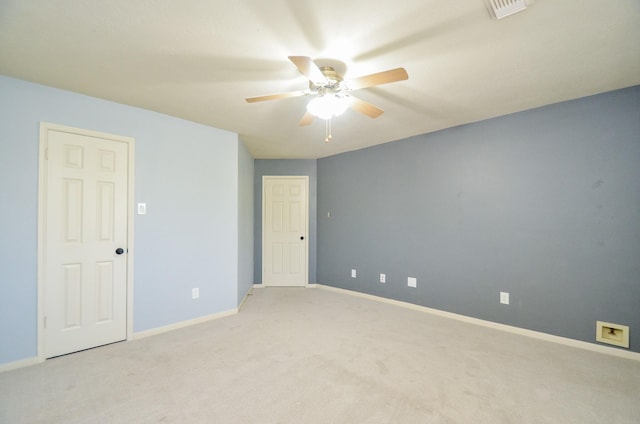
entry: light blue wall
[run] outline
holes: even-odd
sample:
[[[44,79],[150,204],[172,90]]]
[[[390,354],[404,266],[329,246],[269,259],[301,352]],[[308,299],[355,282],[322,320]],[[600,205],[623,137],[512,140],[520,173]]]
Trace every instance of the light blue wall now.
[[[134,331],[141,331],[231,309],[237,306],[237,272],[238,232],[237,189],[238,167],[237,154],[238,142],[235,134],[156,114],[157,120],[149,121],[144,129],[127,133],[136,138],[136,201],[147,202],[147,215],[135,217]],[[197,301],[191,298],[191,288],[199,287],[200,297]]]
[[[318,282],[574,339],[594,342],[596,319],[630,326],[631,349],[640,353],[640,87],[634,87],[463,126],[318,160]],[[510,292],[511,305],[499,305],[499,291]],[[407,276],[417,277],[418,288],[407,288]],[[386,273],[387,284],[379,284],[379,273]],[[350,278],[351,268],[357,268],[357,279]]]
[[[37,223],[39,122],[43,121],[131,137],[135,138],[135,202],[147,202],[148,215],[135,217],[134,331],[138,332],[235,308],[238,296],[238,179],[246,180],[251,172],[246,152],[242,152],[243,164],[239,171],[239,141],[235,134],[156,113],[0,76],[0,218],[0,364],[36,356],[37,346]],[[200,300],[191,300],[191,287],[200,287]],[[243,261],[248,261],[245,251]]]
[[[309,182],[309,283],[316,283],[317,255],[316,251],[317,239],[317,160],[298,160],[284,159],[280,160],[259,159],[255,161],[254,180],[254,208],[255,212],[254,219],[254,280],[256,284],[262,283],[262,176],[309,176]]]
[[[254,283],[253,276],[254,223],[253,214],[254,216],[254,187],[253,183],[254,165],[254,160],[244,145],[239,142],[239,150],[238,161],[239,165],[238,192],[238,241],[239,245],[238,260],[238,287],[237,302],[240,303],[252,287]]]

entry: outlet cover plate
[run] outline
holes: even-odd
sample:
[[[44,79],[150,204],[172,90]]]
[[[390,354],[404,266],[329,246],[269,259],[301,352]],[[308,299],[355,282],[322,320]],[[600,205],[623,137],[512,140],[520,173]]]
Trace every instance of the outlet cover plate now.
[[[380,275],[380,283],[386,283],[386,275],[382,273]]]
[[[408,287],[416,288],[417,286],[417,279],[414,277],[408,277],[407,282]]]
[[[510,302],[509,297],[509,293],[507,292],[500,292],[500,303],[508,305]]]
[[[352,269],[351,272],[351,276],[352,278],[356,278],[357,272],[356,274],[356,269]]]

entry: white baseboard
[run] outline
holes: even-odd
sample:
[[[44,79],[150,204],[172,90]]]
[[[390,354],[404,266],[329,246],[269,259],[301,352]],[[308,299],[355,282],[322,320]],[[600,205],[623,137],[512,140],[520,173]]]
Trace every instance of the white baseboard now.
[[[17,369],[34,365],[44,361],[37,357],[32,357],[8,363],[0,364],[0,373],[1,373]]]
[[[489,321],[435,309],[410,303],[340,288],[320,284],[316,284],[318,288],[347,294],[367,299],[390,304],[447,318],[508,332],[555,343],[600,353],[633,360],[640,361],[640,353],[629,351],[625,351],[615,348],[598,345],[578,340],[563,337]]]
[[[169,325],[135,333],[131,339],[132,340],[140,339],[186,327],[230,316],[235,315],[239,312],[239,307],[230,310],[193,319]],[[17,361],[3,364],[0,364],[0,373],[17,369],[33,365],[43,362],[45,360],[37,357],[33,357]],[[240,306],[243,304],[251,290],[243,300]]]
[[[315,283],[309,283],[301,287],[312,288],[315,288],[319,285]],[[255,284],[254,283],[253,288],[265,288],[269,286],[267,286],[263,284]],[[274,286],[277,287],[289,287],[287,286]],[[292,287],[300,287],[302,286],[289,286]]]
[[[193,319],[184,321],[169,325],[155,328],[135,333],[134,334],[132,339],[135,340],[144,338],[187,327],[198,324],[238,314],[239,308],[234,308],[230,310]]]
[[[574,347],[600,353],[633,360],[640,361],[640,353],[622,350],[540,332],[493,322],[435,309],[387,298],[340,288],[315,283],[306,285],[307,288],[317,288],[346,294],[371,300],[390,304],[418,311],[456,320],[525,336],[537,339]],[[264,288],[263,284],[254,284],[237,308],[165,326],[139,332],[134,334],[132,340],[140,339],[186,327],[237,314],[249,295],[251,295],[254,288]],[[0,373],[9,371],[41,363],[43,360],[37,357],[32,357],[8,363],[0,364]]]

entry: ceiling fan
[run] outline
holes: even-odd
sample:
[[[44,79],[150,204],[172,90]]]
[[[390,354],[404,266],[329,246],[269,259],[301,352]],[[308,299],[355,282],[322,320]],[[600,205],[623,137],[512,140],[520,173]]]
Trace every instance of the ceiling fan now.
[[[289,56],[288,58],[309,81],[309,88],[305,90],[247,98],[246,101],[250,103],[271,100],[310,95],[316,96],[307,104],[307,111],[299,123],[300,126],[310,125],[315,116],[329,121],[334,116],[341,114],[349,107],[371,118],[376,118],[383,114],[383,110],[372,104],[352,96],[350,92],[355,90],[408,79],[408,74],[404,68],[397,68],[344,81],[341,75],[331,66],[318,66],[311,58],[304,56]]]

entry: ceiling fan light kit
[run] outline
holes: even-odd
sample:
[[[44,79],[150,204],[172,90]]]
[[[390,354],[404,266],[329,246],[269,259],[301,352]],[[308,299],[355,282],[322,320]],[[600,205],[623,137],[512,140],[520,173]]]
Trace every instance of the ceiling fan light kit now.
[[[356,78],[352,80],[344,81],[342,76],[331,66],[318,66],[311,58],[304,56],[289,56],[289,59],[309,81],[309,88],[305,91],[301,91],[246,98],[248,103],[308,95],[316,95],[307,105],[307,111],[300,122],[300,126],[311,125],[314,116],[326,120],[326,142],[331,138],[331,118],[342,114],[349,107],[371,118],[378,118],[384,111],[376,106],[352,96],[348,93],[355,90],[408,79],[408,74],[404,68],[398,68]]]
[[[348,99],[345,97],[332,94],[327,94],[315,98],[310,101],[307,106],[307,110],[316,117],[327,120],[344,113],[348,107]]]

